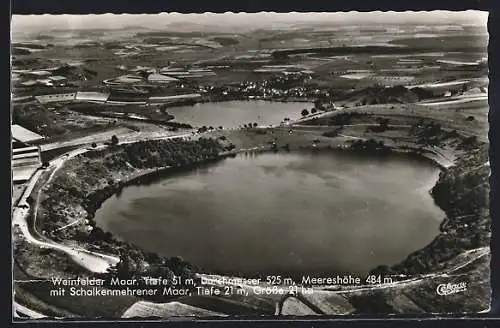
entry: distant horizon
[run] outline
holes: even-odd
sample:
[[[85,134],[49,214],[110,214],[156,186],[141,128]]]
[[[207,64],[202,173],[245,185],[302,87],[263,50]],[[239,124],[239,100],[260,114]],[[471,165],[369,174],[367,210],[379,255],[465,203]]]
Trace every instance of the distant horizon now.
[[[330,24],[334,26],[338,24],[347,25],[394,25],[398,24],[427,25],[465,25],[486,26],[488,14],[486,11],[469,10],[460,12],[446,11],[414,12],[407,11],[403,12],[382,12],[378,11],[370,12],[299,13],[295,12],[287,13],[262,12],[258,13],[228,13],[218,14],[214,13],[192,14],[171,13],[149,14],[140,14],[60,15],[12,15],[11,24],[11,32],[18,33],[47,32],[60,29],[69,30],[114,30],[133,27],[137,28],[156,29],[166,28],[170,25],[182,23],[193,26],[219,27],[230,28],[254,29],[300,25],[319,25]]]

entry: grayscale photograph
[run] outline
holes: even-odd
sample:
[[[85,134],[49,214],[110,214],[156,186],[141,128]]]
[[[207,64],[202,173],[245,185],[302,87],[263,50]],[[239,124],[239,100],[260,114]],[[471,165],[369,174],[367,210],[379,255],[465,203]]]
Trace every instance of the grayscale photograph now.
[[[237,317],[290,318],[313,316],[347,318],[354,315],[484,313],[490,310],[490,212],[489,208],[487,11],[396,12],[135,14],[63,15],[12,15],[11,23],[12,298],[13,320],[158,320],[200,318],[230,320]]]

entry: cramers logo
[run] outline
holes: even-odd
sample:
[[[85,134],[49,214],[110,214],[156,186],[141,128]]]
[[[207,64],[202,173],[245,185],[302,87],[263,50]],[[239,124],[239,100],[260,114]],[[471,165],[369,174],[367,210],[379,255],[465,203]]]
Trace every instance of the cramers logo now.
[[[437,294],[442,296],[454,294],[461,292],[463,292],[467,290],[467,286],[466,282],[459,282],[461,283],[453,284],[449,283],[445,284],[441,284],[437,286],[436,290]]]

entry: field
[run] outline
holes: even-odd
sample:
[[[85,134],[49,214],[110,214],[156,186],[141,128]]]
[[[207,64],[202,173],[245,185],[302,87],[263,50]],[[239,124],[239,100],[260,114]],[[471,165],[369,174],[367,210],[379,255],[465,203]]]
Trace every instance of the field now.
[[[413,28],[395,33],[390,29],[370,28],[359,30],[337,28],[333,29],[297,29],[228,34],[216,31],[212,33],[188,32],[137,31],[129,30],[109,34],[102,32],[74,31],[72,44],[67,44],[66,34],[34,36],[31,40],[14,40],[15,49],[36,49],[15,57],[13,69],[18,73],[16,84],[33,78],[27,70],[54,70],[67,77],[66,89],[72,84],[72,90],[87,91],[107,89],[100,82],[126,74],[142,74],[140,70],[169,67],[169,70],[208,70],[210,74],[202,76],[191,72],[180,80],[181,88],[171,85],[127,85],[111,88],[111,99],[143,99],[132,93],[156,95],[199,92],[200,88],[208,92],[203,99],[212,99],[211,89],[233,86],[241,93],[244,86],[254,83],[262,85],[258,93],[266,94],[277,89],[274,85],[266,86],[265,82],[292,69],[307,71],[301,84],[309,91],[326,90],[332,95],[379,85],[402,86],[480,78],[488,74],[485,65],[459,65],[454,63],[478,61],[485,57],[487,36],[482,29],[468,29],[459,37],[454,29],[418,32],[423,36],[415,38]],[[62,135],[75,131],[118,123],[118,125],[135,124],[138,119],[126,118],[127,113],[159,122],[171,119],[154,108],[146,110],[139,105],[114,106],[109,104],[39,104],[34,103],[14,105],[14,120],[37,132],[49,137]],[[66,87],[34,86],[13,89],[19,96],[60,92]],[[288,77],[277,88],[280,93],[295,87]],[[258,73],[274,65],[289,67],[277,72]],[[117,94],[119,88],[127,91],[132,96],[121,96]]]

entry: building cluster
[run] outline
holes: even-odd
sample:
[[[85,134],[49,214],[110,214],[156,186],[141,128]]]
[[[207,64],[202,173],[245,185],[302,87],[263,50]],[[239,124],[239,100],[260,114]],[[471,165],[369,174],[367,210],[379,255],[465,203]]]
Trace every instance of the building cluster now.
[[[312,79],[310,74],[301,73],[299,74],[281,74],[275,75],[267,79],[260,81],[245,81],[221,87],[209,87],[205,89],[211,96],[220,97],[229,97],[254,99],[291,98],[318,98],[330,96],[330,92],[324,89],[320,89],[315,86],[309,85],[305,81]]]

